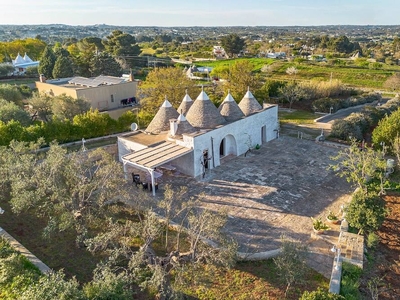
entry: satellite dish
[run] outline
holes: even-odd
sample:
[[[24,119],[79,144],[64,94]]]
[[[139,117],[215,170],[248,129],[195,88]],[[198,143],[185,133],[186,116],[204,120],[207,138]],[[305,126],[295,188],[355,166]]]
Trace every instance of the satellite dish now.
[[[136,123],[132,123],[130,127],[131,129],[131,131],[136,131],[138,129],[138,125]]]

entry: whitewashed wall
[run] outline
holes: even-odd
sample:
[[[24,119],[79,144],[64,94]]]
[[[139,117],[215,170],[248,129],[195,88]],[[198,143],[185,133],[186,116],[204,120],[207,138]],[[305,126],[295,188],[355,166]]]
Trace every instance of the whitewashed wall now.
[[[117,143],[118,145],[118,151],[119,161],[122,162],[122,156],[123,156],[130,153],[144,149],[149,147],[145,145],[128,140],[123,137],[118,137]]]
[[[204,150],[208,149],[209,157],[213,156],[214,159],[209,161],[209,168],[211,169],[220,165],[220,143],[227,135],[231,135],[235,138],[236,142],[237,155],[243,155],[250,147],[254,148],[257,144],[262,145],[261,127],[266,126],[265,136],[266,135],[265,139],[267,142],[276,138],[277,134],[276,131],[278,123],[278,118],[277,114],[278,108],[277,106],[271,106],[263,111],[252,115],[232,123],[223,126],[195,137],[193,138],[194,160],[194,177],[200,177],[203,171],[201,161]],[[226,151],[232,151],[233,144],[231,144],[226,147]]]

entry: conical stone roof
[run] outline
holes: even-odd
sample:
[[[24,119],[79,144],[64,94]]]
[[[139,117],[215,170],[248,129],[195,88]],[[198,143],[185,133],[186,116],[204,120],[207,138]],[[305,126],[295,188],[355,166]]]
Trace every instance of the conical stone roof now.
[[[250,91],[249,88],[248,90],[243,98],[238,105],[240,109],[241,109],[245,116],[247,116],[258,111],[262,109],[262,107],[258,102]]]
[[[14,61],[14,65],[18,64],[22,64],[25,63],[24,59],[21,57],[19,53],[18,54]]]
[[[192,133],[196,131],[196,130],[187,120],[184,116],[183,114],[180,114],[177,120],[177,130],[175,134],[176,135],[181,135],[185,133]]]
[[[146,130],[147,132],[154,133],[158,133],[160,132],[169,130],[170,128],[169,120],[172,119],[176,119],[179,115],[177,111],[173,108],[170,102],[166,98],[164,102],[155,116],[148,126]]]
[[[183,99],[179,107],[178,108],[178,113],[183,114],[187,114],[188,111],[193,103],[193,101],[189,95],[188,94],[186,89],[186,94]]]
[[[220,105],[218,109],[220,113],[228,122],[232,122],[244,117],[244,113],[243,113],[234,99],[231,95],[229,91],[228,94],[224,100]]]
[[[197,128],[204,129],[209,129],[214,128],[219,125],[226,123],[226,120],[221,115],[215,105],[211,101],[206,93],[205,93],[203,89],[192,105],[188,111],[186,117],[187,121],[193,126]]]

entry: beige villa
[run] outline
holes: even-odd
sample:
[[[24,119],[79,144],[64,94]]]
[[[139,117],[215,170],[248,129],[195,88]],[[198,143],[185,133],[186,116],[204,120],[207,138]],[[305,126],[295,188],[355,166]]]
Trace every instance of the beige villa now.
[[[75,98],[86,98],[90,103],[92,108],[101,111],[112,110],[136,103],[137,89],[138,81],[133,80],[132,75],[128,79],[103,75],[93,78],[77,77],[51,80],[47,80],[41,75],[39,82],[36,82],[36,86],[39,92],[43,92],[53,96],[57,96],[63,94]]]

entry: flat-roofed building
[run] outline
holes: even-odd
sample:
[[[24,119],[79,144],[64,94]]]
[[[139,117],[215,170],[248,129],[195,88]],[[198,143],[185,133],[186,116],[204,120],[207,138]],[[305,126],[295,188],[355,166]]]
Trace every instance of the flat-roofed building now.
[[[119,108],[136,103],[137,88],[138,82],[131,77],[127,78],[122,78],[102,75],[94,78],[76,77],[50,80],[46,80],[42,75],[40,81],[36,82],[36,86],[39,92],[43,92],[52,96],[56,96],[64,94],[73,98],[83,98],[89,101],[93,109],[97,109],[100,111],[110,110]]]

